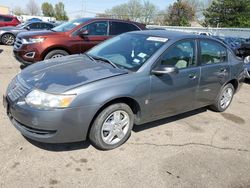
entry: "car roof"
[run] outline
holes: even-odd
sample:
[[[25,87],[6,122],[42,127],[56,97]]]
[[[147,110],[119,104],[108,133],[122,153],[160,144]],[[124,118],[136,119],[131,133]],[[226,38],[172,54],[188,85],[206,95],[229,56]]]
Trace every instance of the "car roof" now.
[[[112,18],[98,17],[87,17],[82,19],[88,19],[88,21],[98,20],[102,20],[115,21],[123,22],[128,23],[132,23],[144,25],[144,24],[137,22],[129,20],[117,19]]]
[[[12,18],[16,18],[16,16],[3,14],[0,14],[0,16],[8,17]]]
[[[186,32],[175,31],[163,30],[145,30],[141,31],[133,31],[129,33],[145,34],[143,35],[155,36],[169,39],[170,40],[174,40],[190,38],[197,39],[208,39],[218,41],[221,43],[218,39],[215,39],[210,36],[200,35],[190,33]]]

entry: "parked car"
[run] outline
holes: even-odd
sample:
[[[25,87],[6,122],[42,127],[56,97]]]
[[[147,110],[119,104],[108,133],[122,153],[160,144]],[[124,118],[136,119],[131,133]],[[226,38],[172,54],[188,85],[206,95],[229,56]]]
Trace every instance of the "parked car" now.
[[[97,44],[111,37],[125,32],[146,29],[145,25],[135,22],[112,19],[90,18],[80,18],[63,24],[56,27],[49,31],[22,33],[19,34],[15,43],[13,52],[16,59],[22,63],[22,64],[27,65],[46,59],[55,58],[67,55],[72,54],[82,53],[91,48]]]
[[[31,18],[26,21],[30,22],[42,22],[42,20],[38,18]]]
[[[243,43],[242,43],[238,49],[239,55],[240,56],[244,58],[248,56],[250,56],[250,41],[247,42]]]
[[[45,22],[28,22],[20,24],[18,26],[14,27],[1,27],[0,30],[0,35],[1,43],[5,44],[6,45],[13,45],[15,41],[15,39],[18,33],[26,31],[32,31],[45,30],[49,30],[56,26],[55,25],[51,23]]]
[[[56,143],[80,141],[89,138],[96,147],[106,150],[118,147],[128,139],[133,126],[182,113],[209,105],[214,111],[223,112],[228,108],[236,91],[240,88],[241,82],[245,76],[244,63],[234,55],[232,51],[221,42],[210,37],[184,33],[155,30],[149,31],[130,32],[120,35],[100,44],[84,54],[74,55],[43,61],[26,68],[13,79],[8,87],[4,101],[8,116],[15,127],[26,137],[42,142]]]
[[[20,24],[20,22],[17,18],[17,17],[9,15],[4,15],[0,14],[0,27],[11,26],[15,26],[19,24]]]

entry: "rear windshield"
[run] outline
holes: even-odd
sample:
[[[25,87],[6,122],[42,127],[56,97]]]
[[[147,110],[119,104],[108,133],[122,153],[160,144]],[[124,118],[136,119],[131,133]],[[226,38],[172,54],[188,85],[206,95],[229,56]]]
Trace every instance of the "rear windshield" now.
[[[79,25],[83,24],[83,23],[88,21],[91,19],[85,18],[79,18],[81,19],[76,19],[72,21],[64,23],[58,26],[53,28],[52,31],[59,32],[64,32],[69,31],[78,26]]]

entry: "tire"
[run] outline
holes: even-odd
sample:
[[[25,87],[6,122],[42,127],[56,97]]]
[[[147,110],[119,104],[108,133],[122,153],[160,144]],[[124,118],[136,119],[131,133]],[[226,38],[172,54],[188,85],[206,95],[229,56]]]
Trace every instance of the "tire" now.
[[[69,53],[63,50],[53,50],[51,51],[46,55],[44,59],[59,58],[60,57],[69,55]]]
[[[235,89],[233,85],[230,83],[229,83],[223,87],[220,92],[217,98],[216,99],[214,104],[210,106],[211,109],[217,112],[224,112],[230,105],[233,99],[234,93],[235,93]]]
[[[90,130],[89,137],[90,140],[93,145],[97,148],[103,150],[110,150],[118,147],[124,143],[129,138],[134,122],[134,115],[130,107],[127,105],[123,103],[116,103],[118,104],[114,104],[107,107],[102,111],[101,111],[95,119]],[[116,121],[115,119],[116,116]]]
[[[15,36],[13,34],[7,33],[5,34],[3,34],[1,38],[1,42],[5,45],[13,45],[15,41]]]

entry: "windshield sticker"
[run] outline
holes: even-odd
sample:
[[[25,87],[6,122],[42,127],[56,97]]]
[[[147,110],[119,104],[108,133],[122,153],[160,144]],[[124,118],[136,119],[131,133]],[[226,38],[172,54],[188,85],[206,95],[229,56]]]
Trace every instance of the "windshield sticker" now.
[[[77,22],[76,22],[75,22],[72,24],[77,26],[81,24]]]
[[[167,38],[157,37],[148,37],[147,40],[149,41],[162,42],[166,42],[169,40]]]
[[[144,58],[148,55],[144,53],[143,53],[139,53],[138,56],[142,58]]]
[[[134,59],[133,62],[138,64],[139,62],[140,64],[140,60],[138,59]]]

